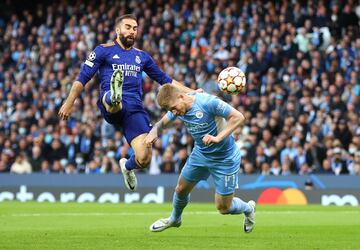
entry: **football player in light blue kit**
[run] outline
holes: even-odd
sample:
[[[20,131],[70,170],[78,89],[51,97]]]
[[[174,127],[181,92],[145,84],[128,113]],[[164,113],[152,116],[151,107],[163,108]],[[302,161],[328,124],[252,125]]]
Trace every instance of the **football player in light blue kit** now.
[[[99,45],[89,55],[83,66],[77,79],[73,84],[68,97],[60,109],[58,114],[61,118],[66,120],[70,116],[72,107],[76,98],[80,95],[86,83],[98,72],[100,83],[100,97],[97,104],[104,118],[107,122],[121,126],[125,137],[134,150],[134,154],[129,160],[121,159],[120,163],[126,187],[132,191],[136,190],[137,184],[137,180],[133,170],[137,168],[146,168],[150,163],[152,155],[152,149],[144,143],[144,139],[151,128],[149,116],[144,109],[142,101],[142,73],[143,71],[154,80],[161,84],[171,83],[186,91],[191,91],[179,82],[172,79],[160,69],[151,57],[145,52],[133,47],[136,38],[138,25],[136,17],[130,14],[119,17],[115,22],[115,31],[118,37],[112,42]]]
[[[218,98],[214,96],[203,93],[187,93],[182,91],[171,84],[166,84],[161,87],[157,97],[157,100],[160,106],[169,112],[159,121],[154,126],[144,140],[149,146],[158,138],[158,130],[177,118],[183,121],[185,125],[195,142],[195,146],[184,167],[179,178],[173,197],[173,209],[170,217],[158,220],[150,226],[150,230],[154,232],[159,232],[171,227],[180,227],[182,220],[181,216],[183,211],[189,200],[190,192],[200,180],[206,180],[210,175],[213,177],[216,189],[215,198],[216,207],[221,214],[245,214],[244,225],[244,231],[247,233],[251,232],[255,223],[255,201],[244,202],[238,197],[233,196],[238,184],[238,175],[240,164],[240,151],[236,145],[234,139],[231,134],[236,128],[244,122],[245,118],[243,114]]]

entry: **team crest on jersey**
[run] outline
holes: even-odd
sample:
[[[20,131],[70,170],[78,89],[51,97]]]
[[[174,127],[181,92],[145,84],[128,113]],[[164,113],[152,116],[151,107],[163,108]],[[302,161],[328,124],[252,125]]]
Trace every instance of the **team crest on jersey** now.
[[[199,119],[201,119],[203,116],[203,112],[199,111],[198,110],[195,114],[195,116]]]
[[[140,64],[141,62],[140,58],[141,57],[137,56],[135,58],[136,63]]]
[[[89,61],[91,61],[95,60],[96,56],[96,54],[93,50],[89,55],[88,58]]]

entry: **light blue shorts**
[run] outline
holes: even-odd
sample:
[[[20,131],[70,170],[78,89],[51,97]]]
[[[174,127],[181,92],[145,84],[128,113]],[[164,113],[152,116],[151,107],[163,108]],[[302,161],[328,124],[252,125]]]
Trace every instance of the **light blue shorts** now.
[[[216,194],[217,193],[224,196],[233,194],[238,187],[238,174],[240,166],[240,160],[241,159],[237,158],[230,162],[228,160],[225,164],[224,161],[207,161],[206,165],[201,164],[199,160],[194,157],[190,156],[182,170],[181,175],[185,180],[189,182],[196,183],[202,180],[207,180],[210,175],[211,175],[214,181]]]

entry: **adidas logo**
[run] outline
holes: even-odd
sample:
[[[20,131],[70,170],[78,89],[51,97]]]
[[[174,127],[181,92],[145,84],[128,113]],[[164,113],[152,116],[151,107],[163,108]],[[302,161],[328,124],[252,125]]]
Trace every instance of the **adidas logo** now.
[[[116,54],[111,58],[116,59],[120,59],[120,57]]]

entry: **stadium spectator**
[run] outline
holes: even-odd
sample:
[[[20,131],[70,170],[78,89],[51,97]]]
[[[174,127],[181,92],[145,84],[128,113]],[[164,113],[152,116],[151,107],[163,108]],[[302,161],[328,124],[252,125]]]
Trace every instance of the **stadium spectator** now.
[[[37,145],[35,145],[32,149],[32,153],[30,158],[29,159],[29,163],[30,163],[32,167],[32,171],[35,172],[40,172],[41,170],[41,165],[43,160],[44,162],[44,157],[42,156],[42,152],[41,148]]]
[[[328,159],[324,159],[322,164],[322,168],[316,173],[323,174],[331,174],[333,175],[334,173],[331,167],[331,161]]]
[[[171,149],[166,149],[162,157],[162,163],[160,164],[160,168],[163,174],[164,173],[174,173],[175,171],[175,163],[173,157],[173,153]]]
[[[279,173],[283,176],[287,176],[292,174],[290,170],[290,164],[288,162],[284,162],[286,163],[283,163],[281,167],[281,172]]]
[[[29,162],[26,158],[26,154],[24,152],[20,152],[16,157],[15,162],[11,165],[10,172],[18,174],[30,173],[32,172],[32,168]]]
[[[349,173],[349,172],[346,161],[345,160],[342,155],[342,149],[338,147],[337,147],[333,149],[333,156],[331,160],[331,168],[335,175],[345,174]]]
[[[243,169],[242,173],[246,175],[254,174],[255,172],[254,168],[252,164],[253,163],[251,163],[247,161],[247,163],[246,161],[243,165]]]

